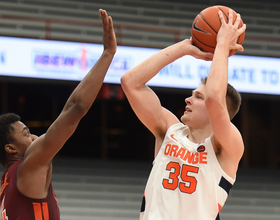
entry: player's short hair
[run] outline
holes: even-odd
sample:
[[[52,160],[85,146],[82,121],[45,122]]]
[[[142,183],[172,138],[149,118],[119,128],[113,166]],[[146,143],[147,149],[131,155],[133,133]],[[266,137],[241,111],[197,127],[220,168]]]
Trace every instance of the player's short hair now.
[[[13,137],[11,136],[11,132],[15,129],[10,125],[18,121],[20,121],[20,116],[16,114],[12,113],[6,113],[0,115],[0,162],[4,165],[7,159],[5,148],[5,145],[13,142]]]
[[[228,83],[227,87],[226,100],[227,108],[231,121],[238,112],[240,108],[241,102],[241,96],[239,92],[230,84]],[[207,77],[203,77],[205,78],[201,78],[201,83],[204,85],[206,85],[207,79]]]

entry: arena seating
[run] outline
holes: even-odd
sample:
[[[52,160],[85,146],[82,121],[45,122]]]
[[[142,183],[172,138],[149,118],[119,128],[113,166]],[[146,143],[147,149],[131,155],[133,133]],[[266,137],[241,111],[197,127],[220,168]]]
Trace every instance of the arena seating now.
[[[59,203],[61,215],[61,220],[138,220],[144,190],[152,165],[148,162],[108,161],[55,157],[53,165],[53,186]],[[240,168],[237,175],[237,180],[230,193],[230,195],[221,213],[221,219],[230,220],[279,220],[280,214],[280,170],[272,169],[250,169]],[[0,173],[4,171],[4,167],[0,167]]]
[[[76,219],[83,220],[137,220],[138,218],[144,190],[147,179],[151,168],[151,164],[146,162],[134,162],[104,161],[57,158],[54,161],[53,185],[57,196],[60,207],[62,220],[72,220]],[[247,220],[279,220],[280,214],[280,171],[269,169],[245,169],[240,168],[237,176],[237,180],[230,193],[230,195],[221,213],[221,219],[232,220],[236,220],[240,219]]]
[[[163,48],[179,40],[190,37],[191,24],[197,13],[206,7],[220,3],[214,0],[190,0],[186,1],[170,0],[67,0],[0,0],[0,36],[6,36],[61,40],[101,43],[102,39],[102,28],[98,10],[100,8],[106,9],[113,18],[119,45]],[[60,207],[62,220],[134,220],[138,219],[144,189],[151,167],[151,163],[138,162],[96,161],[56,158],[54,162],[53,184]],[[237,180],[221,213],[221,219],[232,220],[280,220],[280,171],[268,169],[242,169],[238,171]],[[258,0],[253,1],[247,0],[222,0],[223,4],[233,8],[242,15],[243,22],[247,24],[247,28],[244,46],[246,51],[242,54],[280,57],[280,3],[273,0],[262,1]]]
[[[38,1],[34,0],[0,0],[0,31],[1,35],[37,38],[47,38],[51,39],[90,42],[101,42],[102,38],[102,34],[101,21],[99,17],[98,8],[105,8],[113,18],[118,38],[119,45],[127,45],[134,46],[163,48],[177,41],[190,37],[191,24],[197,13],[209,6],[219,4],[219,1],[202,0],[194,1],[178,1],[155,0],[151,1],[129,0],[99,0],[93,1],[83,0],[79,1],[75,0],[42,0]],[[252,55],[271,56],[280,57],[280,20],[278,14],[280,7],[280,3],[270,0],[265,2],[258,0],[253,3],[250,1],[235,1],[225,0],[222,4],[233,8],[242,15],[242,19],[247,25],[246,35],[244,45],[246,51],[242,54]]]

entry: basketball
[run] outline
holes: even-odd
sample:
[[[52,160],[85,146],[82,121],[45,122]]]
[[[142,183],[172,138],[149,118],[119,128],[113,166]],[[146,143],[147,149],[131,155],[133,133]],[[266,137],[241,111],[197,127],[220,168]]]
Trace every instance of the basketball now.
[[[214,53],[217,42],[216,40],[219,29],[220,29],[221,23],[218,13],[219,9],[220,10],[222,11],[226,22],[228,22],[229,10],[231,8],[224,6],[217,5],[215,6],[209,7],[201,11],[195,18],[193,22],[192,27],[191,33],[193,44],[196,46],[201,50],[206,52],[210,52]],[[245,32],[243,32],[239,37],[237,41],[237,43],[242,45],[244,41],[245,36]],[[237,15],[237,14],[233,9],[233,22],[235,22]],[[235,55],[236,51],[237,50],[232,50],[229,52],[229,56]],[[243,24],[242,19],[239,25],[239,29]]]

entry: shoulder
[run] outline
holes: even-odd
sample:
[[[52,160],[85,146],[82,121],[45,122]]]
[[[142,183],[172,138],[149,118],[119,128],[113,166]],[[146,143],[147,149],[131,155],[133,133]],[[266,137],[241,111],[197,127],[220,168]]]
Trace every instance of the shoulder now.
[[[165,131],[165,136],[171,133],[175,133],[180,132],[188,133],[189,129],[188,126],[187,126],[184,124],[180,122],[178,122],[171,124],[167,129],[166,133]]]

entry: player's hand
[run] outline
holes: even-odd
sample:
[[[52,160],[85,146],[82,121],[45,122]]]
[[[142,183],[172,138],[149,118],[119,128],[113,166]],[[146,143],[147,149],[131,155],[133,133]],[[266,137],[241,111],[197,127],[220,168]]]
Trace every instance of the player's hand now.
[[[192,38],[188,39],[185,39],[184,42],[187,47],[187,53],[192,56],[198,59],[206,60],[207,61],[211,61],[213,58],[213,53],[209,52],[204,52],[197,47],[193,45],[192,40]]]
[[[103,39],[104,51],[107,51],[114,54],[116,52],[117,48],[116,38],[113,26],[113,22],[111,16],[108,16],[106,10],[100,9],[99,8],[100,15],[102,19],[103,27]]]
[[[227,24],[226,22],[222,12],[220,10],[218,13],[219,17],[221,21],[221,27],[219,30],[217,37],[217,43],[221,43],[228,46],[229,48],[229,50],[236,50],[243,51],[244,49],[242,45],[238,44],[237,45],[237,40],[240,35],[246,30],[246,26],[244,23],[242,27],[238,28],[241,21],[241,19],[240,14],[237,14],[237,17],[235,22],[233,22],[233,12],[230,8],[229,13],[229,20]]]

